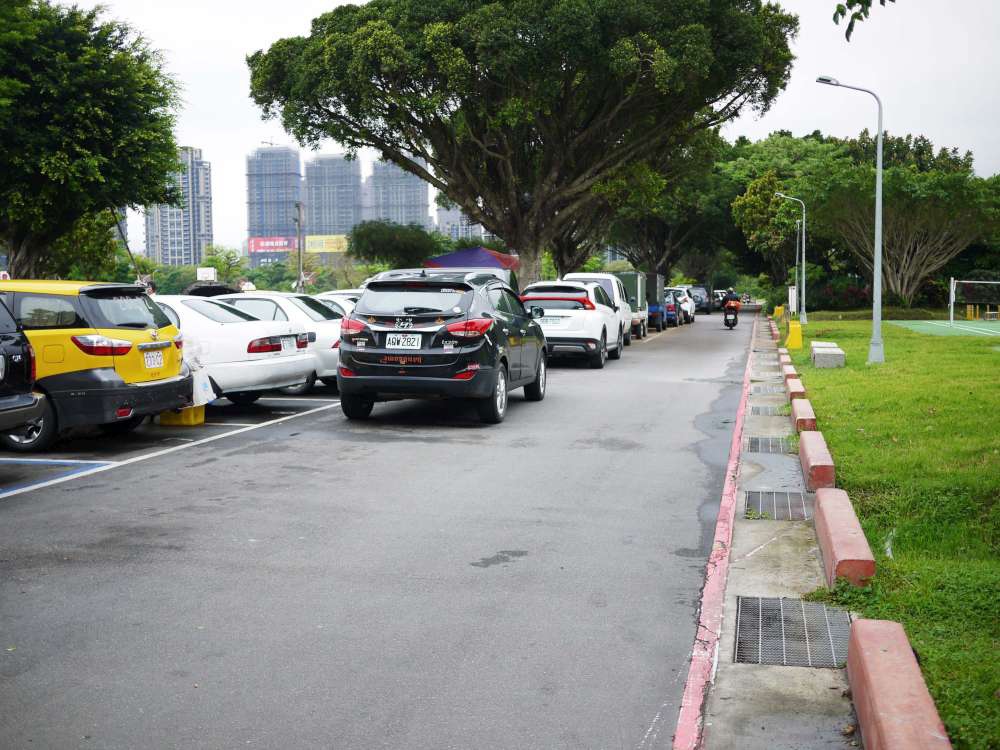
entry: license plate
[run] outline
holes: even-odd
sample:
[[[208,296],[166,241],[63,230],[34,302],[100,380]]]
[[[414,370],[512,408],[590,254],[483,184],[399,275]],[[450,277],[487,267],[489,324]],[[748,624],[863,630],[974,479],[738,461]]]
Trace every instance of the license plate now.
[[[163,351],[151,351],[149,352],[144,352],[145,367],[149,369],[162,368],[164,364]]]
[[[281,341],[282,343],[282,352],[287,352],[295,350],[295,339],[291,337],[282,337]]]
[[[389,333],[386,338],[386,348],[411,349],[421,349],[421,335],[409,333]]]
[[[541,324],[558,324],[562,322],[562,317],[543,317],[539,319]]]

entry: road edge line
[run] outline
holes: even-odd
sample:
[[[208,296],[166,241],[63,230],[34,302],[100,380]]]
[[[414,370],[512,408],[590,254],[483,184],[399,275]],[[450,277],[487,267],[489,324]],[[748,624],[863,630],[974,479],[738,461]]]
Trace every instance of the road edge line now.
[[[755,316],[747,358],[740,403],[737,410],[729,458],[712,548],[706,564],[705,582],[701,592],[699,615],[696,634],[673,741],[673,750],[694,750],[700,742],[703,719],[703,710],[708,687],[714,675],[723,616],[726,586],[736,505],[736,486],[742,442],[742,435],[749,394],[759,316]]]

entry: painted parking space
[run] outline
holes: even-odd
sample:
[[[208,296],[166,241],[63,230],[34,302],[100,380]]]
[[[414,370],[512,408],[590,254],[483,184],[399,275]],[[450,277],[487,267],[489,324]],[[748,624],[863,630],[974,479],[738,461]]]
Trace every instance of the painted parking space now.
[[[955,320],[954,322],[938,320],[928,320],[926,321],[888,321],[893,325],[899,326],[915,332],[928,335],[946,336],[1000,337],[1000,321],[968,320]]]
[[[2,457],[0,461],[0,495],[15,491],[29,489],[54,479],[68,478],[94,468],[107,465],[107,462],[97,461],[63,460],[32,458],[16,458]]]

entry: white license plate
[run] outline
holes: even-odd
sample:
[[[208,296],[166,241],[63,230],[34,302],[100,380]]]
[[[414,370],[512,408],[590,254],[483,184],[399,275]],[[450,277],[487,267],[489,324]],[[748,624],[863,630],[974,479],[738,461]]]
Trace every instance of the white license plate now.
[[[559,317],[543,317],[539,319],[541,324],[560,324],[564,318]]]
[[[421,349],[421,335],[409,333],[389,333],[386,338],[386,348],[411,349]]]
[[[282,337],[281,341],[282,343],[282,351],[285,352],[293,351],[295,348],[295,339],[291,337]]]
[[[144,357],[145,367],[149,369],[162,368],[164,364],[163,351],[150,351],[148,352],[144,352]]]

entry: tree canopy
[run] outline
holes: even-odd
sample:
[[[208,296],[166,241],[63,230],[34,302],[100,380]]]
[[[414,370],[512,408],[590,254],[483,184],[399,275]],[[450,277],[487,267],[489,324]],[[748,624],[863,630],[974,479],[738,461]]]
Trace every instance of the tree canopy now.
[[[169,177],[178,166],[173,130],[177,93],[175,84],[164,71],[159,55],[126,25],[101,19],[101,11],[57,5],[46,0],[18,0],[0,5],[0,131],[4,136],[0,154],[0,244],[6,245],[11,273],[27,277],[41,270],[55,242],[75,229],[84,217],[124,206],[137,206],[173,200]]]
[[[709,3],[651,0],[512,0],[501,3],[484,0],[374,0],[364,5],[344,5],[314,20],[310,36],[284,39],[249,57],[252,96],[267,116],[280,116],[286,129],[306,145],[331,137],[352,150],[370,146],[402,168],[426,180],[521,255],[526,278],[537,275],[541,251],[595,202],[594,185],[632,164],[681,147],[695,133],[727,121],[747,108],[764,111],[786,84],[792,59],[788,40],[797,30],[797,20],[774,4],[753,0],[719,0]]]
[[[405,268],[420,267],[425,260],[446,251],[445,246],[433,235],[417,224],[402,225],[386,221],[367,221],[356,225],[349,236],[348,254],[357,260],[375,263],[387,263],[390,267]]]
[[[856,23],[864,20],[869,17],[874,0],[848,0],[844,3],[837,3],[833,17],[834,22],[838,24],[845,18],[849,19],[845,32],[845,36],[847,40],[851,39]],[[883,7],[886,5],[887,0],[878,0]],[[896,0],[888,0],[892,3]]]

